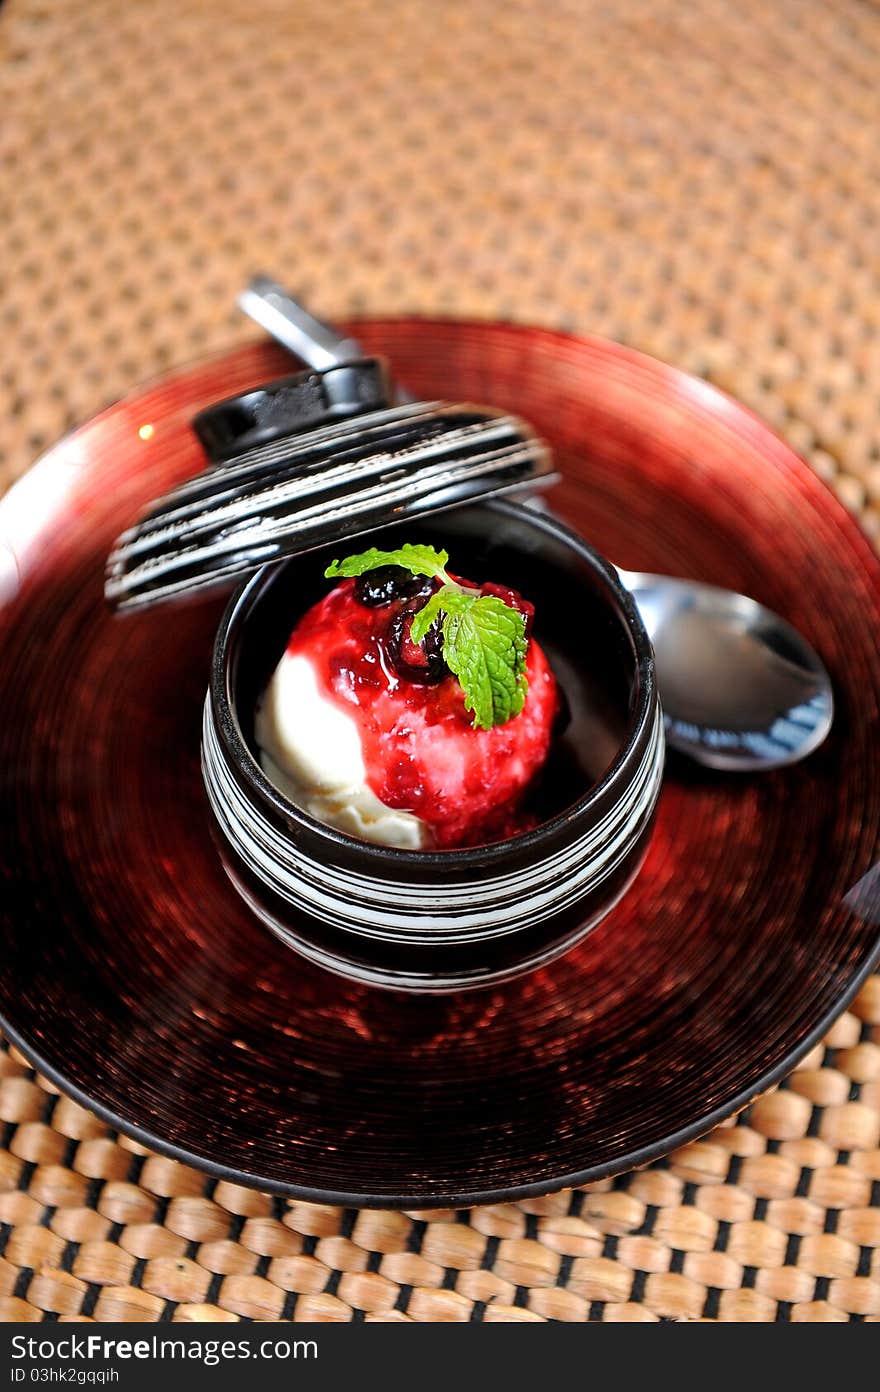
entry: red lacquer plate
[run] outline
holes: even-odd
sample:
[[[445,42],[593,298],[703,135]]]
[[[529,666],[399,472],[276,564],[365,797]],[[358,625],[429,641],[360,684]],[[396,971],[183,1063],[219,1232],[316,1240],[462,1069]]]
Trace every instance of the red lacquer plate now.
[[[0,1017],[13,1040],[61,1087],[143,1142],[221,1176],[312,1199],[409,1207],[496,1201],[587,1181],[644,1162],[709,1129],[780,1077],[814,1043],[877,959],[877,888],[871,877],[880,830],[880,564],[855,523],[805,466],[754,417],[708,385],[611,343],[507,326],[418,321],[359,323],[366,349],[389,353],[403,382],[425,396],[478,401],[520,412],[553,444],[565,480],[550,497],[555,508],[620,565],[696,577],[750,593],[799,626],[824,659],[836,684],[837,720],[829,742],[803,765],[757,778],[715,774],[670,761],[650,856],[632,892],[582,947],[545,969],[508,985],[458,997],[410,998],[348,984],[296,958],[251,917],[224,876],[212,838],[199,768],[200,717],[220,599],[115,619],[102,602],[103,562],[114,536],[154,497],[204,462],[188,421],[204,405],[290,370],[291,360],[274,346],[249,347],[174,374],[130,396],[59,444],[0,504],[0,876]]]

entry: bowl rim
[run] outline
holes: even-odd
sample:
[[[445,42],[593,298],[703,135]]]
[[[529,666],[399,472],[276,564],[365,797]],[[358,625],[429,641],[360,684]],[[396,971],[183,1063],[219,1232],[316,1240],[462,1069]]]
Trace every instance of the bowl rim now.
[[[590,565],[618,607],[634,644],[637,693],[617,755],[597,782],[580,798],[533,829],[497,842],[457,849],[429,850],[402,849],[364,841],[323,823],[289,801],[265,774],[244,738],[231,688],[231,660],[242,624],[251,612],[266,581],[266,572],[299,557],[266,564],[243,582],[230,599],[216,632],[211,663],[209,700],[220,743],[233,755],[236,770],[251,796],[271,806],[275,813],[350,855],[360,856],[375,868],[475,868],[505,861],[513,853],[539,851],[561,831],[582,823],[596,806],[619,784],[653,721],[658,703],[654,651],[632,595],[622,583],[613,565],[574,530],[552,515],[518,502],[496,498],[470,504],[529,524],[567,545]],[[622,793],[630,781],[624,779]]]

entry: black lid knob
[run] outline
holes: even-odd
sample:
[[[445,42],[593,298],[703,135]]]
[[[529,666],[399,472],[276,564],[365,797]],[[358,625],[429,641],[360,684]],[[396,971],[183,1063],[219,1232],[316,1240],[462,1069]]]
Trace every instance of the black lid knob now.
[[[193,419],[193,427],[211,460],[220,463],[249,449],[307,429],[314,429],[323,423],[386,407],[391,403],[392,390],[388,366],[383,358],[368,358],[340,364],[323,371],[307,371],[271,382],[259,388],[225,400],[202,411]]]

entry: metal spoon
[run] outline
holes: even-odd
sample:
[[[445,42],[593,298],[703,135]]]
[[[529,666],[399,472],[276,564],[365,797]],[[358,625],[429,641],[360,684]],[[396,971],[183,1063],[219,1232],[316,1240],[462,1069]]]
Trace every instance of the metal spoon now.
[[[815,651],[791,625],[770,610],[741,594],[699,582],[617,569],[622,583],[632,593],[654,648],[668,744],[699,763],[717,769],[736,771],[767,770],[796,762],[815,750],[825,739],[833,721],[833,695],[829,675]],[[363,350],[355,340],[344,338],[313,316],[271,279],[260,276],[238,297],[241,309],[316,371],[360,356]],[[399,391],[400,400],[414,399]]]

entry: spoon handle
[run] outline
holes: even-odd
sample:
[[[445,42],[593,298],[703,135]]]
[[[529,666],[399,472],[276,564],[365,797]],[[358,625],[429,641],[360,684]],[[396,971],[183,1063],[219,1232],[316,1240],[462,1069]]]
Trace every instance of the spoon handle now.
[[[344,338],[328,325],[314,317],[279,285],[267,277],[260,275],[254,277],[238,298],[238,305],[247,315],[313,369],[319,371],[363,357],[363,350],[355,340]]]
[[[331,326],[315,317],[278,284],[265,276],[257,275],[238,297],[238,305],[249,317],[314,370],[319,371],[364,357],[362,345],[355,339],[343,337]],[[397,403],[404,404],[417,400],[412,394],[398,386],[395,391]]]

